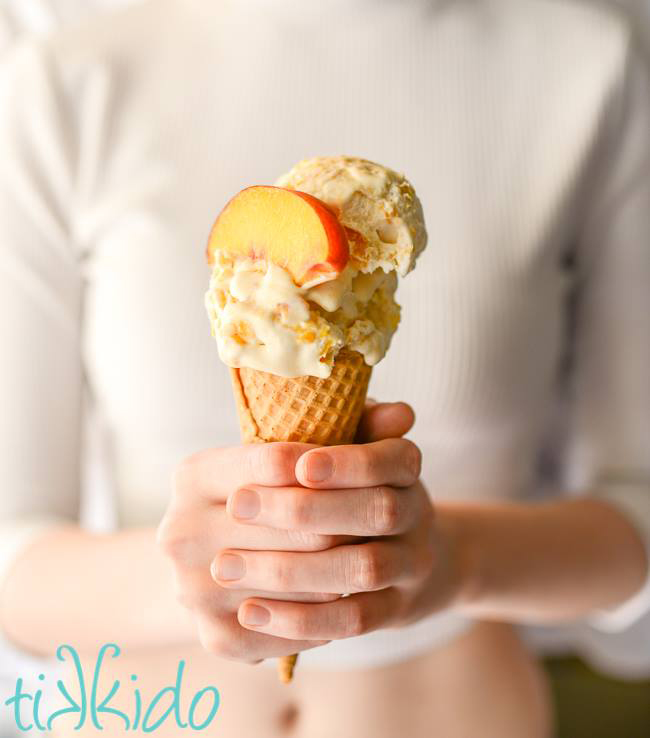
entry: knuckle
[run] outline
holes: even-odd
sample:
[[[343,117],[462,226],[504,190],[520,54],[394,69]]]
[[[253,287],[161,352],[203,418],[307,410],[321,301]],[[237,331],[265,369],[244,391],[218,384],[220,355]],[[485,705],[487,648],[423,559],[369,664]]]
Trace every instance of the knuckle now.
[[[291,621],[291,626],[292,634],[295,639],[306,640],[310,639],[311,625],[311,618],[308,608],[304,607],[298,607],[292,616]]]
[[[277,591],[289,591],[291,588],[291,581],[290,568],[285,565],[284,557],[278,555],[272,557],[268,566],[268,576],[271,584]]]
[[[173,537],[173,531],[169,516],[167,513],[158,525],[156,532],[156,544],[165,554],[169,553],[170,544]]]
[[[179,527],[171,518],[165,517],[159,526],[157,532],[157,544],[165,554],[174,561],[181,562],[189,558],[193,543],[192,538],[179,528]]]
[[[289,533],[291,543],[295,548],[295,550],[307,552],[319,552],[332,548],[340,543],[340,536],[324,534],[309,533],[298,530],[291,530]]]
[[[311,516],[311,506],[307,495],[300,493],[296,493],[285,511],[287,518],[287,522],[291,528],[300,528],[309,524]]]
[[[366,478],[372,478],[376,469],[376,455],[369,445],[360,445],[354,449],[356,457],[356,466],[359,470],[362,476]]]
[[[381,587],[385,578],[385,566],[381,556],[379,554],[377,548],[367,543],[365,546],[360,546],[356,563],[353,569],[352,582],[353,588],[359,591],[369,591],[377,589]]]
[[[220,635],[215,632],[205,633],[206,632],[200,634],[200,642],[204,651],[212,655],[220,655],[222,639]]]
[[[227,640],[224,630],[216,622],[207,627],[202,628],[199,636],[201,645],[206,652],[215,655],[223,655]]]
[[[295,464],[295,455],[290,445],[283,443],[268,443],[259,447],[259,454],[258,458],[261,469],[264,473],[264,477],[268,479],[269,483],[281,484],[286,483],[292,474]]]
[[[367,616],[361,602],[357,600],[349,599],[347,608],[345,630],[347,636],[352,637],[364,634],[367,630]]]
[[[173,474],[173,489],[177,495],[182,495],[192,488],[196,479],[197,467],[202,457],[202,452],[198,452],[187,457],[180,462],[176,467]]]
[[[370,522],[370,526],[374,533],[381,535],[386,535],[392,533],[398,528],[401,515],[401,499],[399,493],[391,487],[381,486],[371,490],[372,500]]]
[[[172,483],[172,490],[176,495],[181,496],[189,486],[188,481],[192,472],[189,461],[186,459],[177,465],[173,472]]]
[[[201,612],[213,616],[218,606],[219,596],[222,590],[215,585],[211,586],[206,585],[202,573],[195,569],[183,567],[177,567],[174,573],[174,594],[177,601],[184,607],[197,613]]]
[[[242,650],[240,641],[232,637],[232,634],[229,634],[221,640],[219,655],[223,658],[232,661],[244,661],[248,658]]]
[[[404,464],[412,484],[419,478],[421,472],[422,456],[421,451],[417,445],[411,441],[404,439],[403,442],[405,446],[403,454]]]
[[[233,628],[220,622],[218,618],[208,627],[203,629],[200,635],[200,641],[204,650],[210,654],[215,655],[230,660],[236,660],[245,659],[246,655],[242,652],[241,639],[236,637]]]

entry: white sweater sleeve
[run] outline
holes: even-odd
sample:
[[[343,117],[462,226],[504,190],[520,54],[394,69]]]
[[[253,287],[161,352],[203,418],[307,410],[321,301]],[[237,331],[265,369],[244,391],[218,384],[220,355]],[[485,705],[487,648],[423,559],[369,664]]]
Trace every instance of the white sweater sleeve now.
[[[73,197],[73,140],[53,70],[44,52],[29,44],[15,49],[0,70],[0,310],[0,342],[3,359],[0,365],[0,448],[0,589],[18,552],[45,529],[78,521],[80,484],[80,424],[83,375],[80,350],[82,291],[80,261],[73,245],[72,226],[68,215]]]
[[[592,177],[595,184],[577,251],[578,287],[575,313],[571,424],[568,456],[571,487],[580,488],[608,502],[627,515],[642,536],[650,556],[650,77],[645,57],[631,44],[620,86],[605,125],[603,154]],[[589,622],[599,629],[617,631],[627,627],[650,609],[650,576],[641,591],[614,610],[596,613]]]

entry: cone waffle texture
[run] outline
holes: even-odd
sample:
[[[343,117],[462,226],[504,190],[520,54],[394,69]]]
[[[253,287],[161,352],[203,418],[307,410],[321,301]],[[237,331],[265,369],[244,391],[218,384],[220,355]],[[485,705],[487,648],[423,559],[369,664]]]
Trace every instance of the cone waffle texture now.
[[[372,369],[365,362],[361,354],[344,349],[337,354],[330,377],[325,379],[309,376],[287,378],[248,368],[230,369],[243,439],[244,443],[286,441],[332,445],[345,444],[353,441],[360,418],[364,408],[368,385]],[[279,678],[284,683],[291,682],[297,658],[296,654],[280,659],[278,665]]]
[[[287,441],[332,445],[349,443],[353,441],[364,406],[371,369],[365,362],[361,354],[343,349],[336,357],[330,377],[324,379],[310,376],[287,378],[248,368],[230,369],[238,411],[243,442],[260,442]]]

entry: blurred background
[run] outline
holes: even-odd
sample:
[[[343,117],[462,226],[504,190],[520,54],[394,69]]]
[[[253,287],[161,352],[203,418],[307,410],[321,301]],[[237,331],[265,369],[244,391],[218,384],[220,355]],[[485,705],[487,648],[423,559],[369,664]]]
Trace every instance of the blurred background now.
[[[543,655],[552,686],[558,716],[559,738],[650,738],[650,673],[647,667],[650,650],[650,615],[625,632],[614,634],[597,633],[584,626],[548,629],[540,628],[523,628],[524,635],[533,648]],[[28,34],[45,34],[82,21],[91,14],[111,12],[139,0],[0,0],[0,75],[3,56],[17,40]],[[15,651],[10,644],[0,642],[0,705],[13,692],[17,676],[34,677],[45,668],[43,664]],[[101,480],[94,477],[92,467],[87,472],[85,511],[85,525],[97,529],[110,525],[110,510],[103,498]],[[616,3],[632,16],[650,52],[650,0],[609,0]],[[0,738],[14,738],[17,734],[12,726],[1,722],[8,715],[0,712]],[[625,666],[625,678],[619,673],[621,664]],[[572,652],[568,651],[567,643],[572,643]]]

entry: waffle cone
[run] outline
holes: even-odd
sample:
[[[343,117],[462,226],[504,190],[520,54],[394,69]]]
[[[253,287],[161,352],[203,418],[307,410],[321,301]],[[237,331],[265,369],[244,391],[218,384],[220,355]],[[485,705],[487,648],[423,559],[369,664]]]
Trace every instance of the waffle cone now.
[[[247,443],[260,442],[286,441],[332,445],[349,443],[353,441],[364,406],[371,369],[365,362],[361,354],[344,349],[337,355],[330,377],[324,379],[311,376],[287,378],[248,368],[231,369],[231,374],[243,441]]]
[[[362,354],[344,349],[337,354],[330,377],[324,379],[311,376],[288,378],[249,368],[230,369],[243,443],[255,443],[285,441],[333,445],[352,443],[364,408],[368,385],[372,369],[366,364]],[[291,681],[297,654],[280,659],[279,674],[281,681],[287,683]]]

